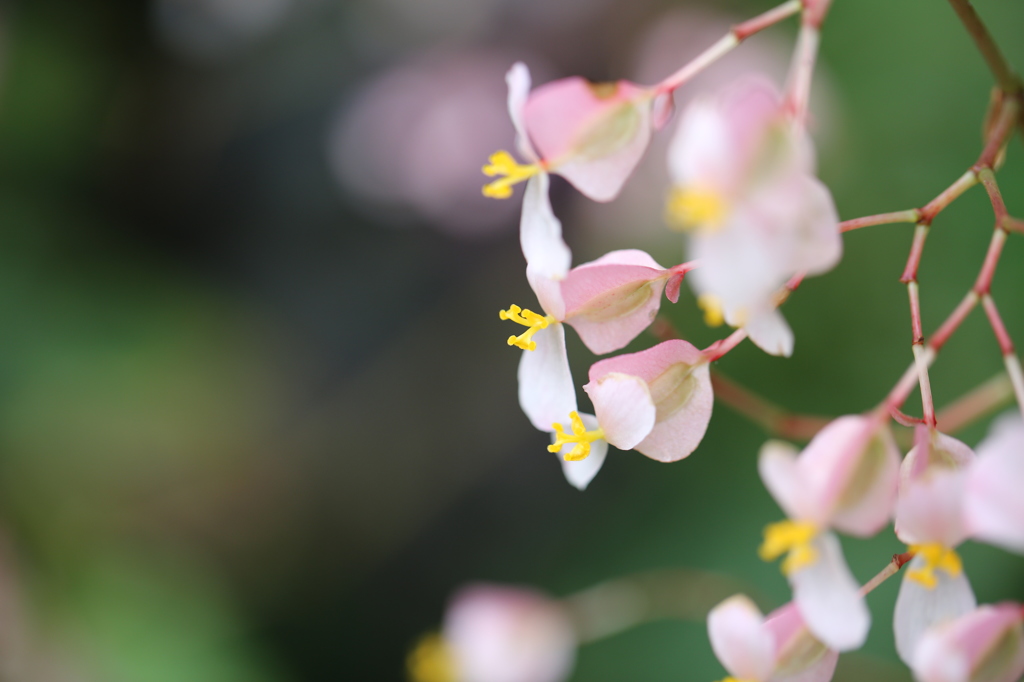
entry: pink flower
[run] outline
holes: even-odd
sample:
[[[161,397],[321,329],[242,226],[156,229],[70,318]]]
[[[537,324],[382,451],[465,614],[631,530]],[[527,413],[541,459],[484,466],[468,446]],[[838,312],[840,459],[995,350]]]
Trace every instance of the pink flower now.
[[[450,659],[454,682],[560,682],[570,674],[575,659],[576,639],[572,625],[563,609],[556,602],[531,589],[484,584],[479,584],[464,588],[454,596],[446,613],[443,628],[443,640]]]
[[[509,112],[517,133],[516,148],[527,164],[519,164],[508,152],[500,151],[491,156],[489,165],[484,167],[484,174],[498,179],[485,186],[483,194],[497,198],[511,197],[512,186],[524,180],[545,176],[549,172],[557,172],[588,197],[597,201],[609,201],[616,196],[644,153],[651,135],[654,94],[651,90],[627,81],[594,84],[578,77],[566,78],[546,84],[532,91],[529,69],[520,62],[513,65],[506,78],[509,88]]]
[[[765,619],[755,605],[745,595],[736,595],[716,606],[708,615],[708,629],[712,647],[719,660],[734,678],[748,682],[826,682],[832,678],[839,655],[814,638],[806,628],[798,610],[793,604],[788,604],[773,612]]]
[[[812,632],[830,647],[842,652],[862,645],[870,624],[870,617],[856,582],[845,562],[838,539],[829,530],[833,528],[856,536],[867,537],[876,534],[891,518],[895,502],[899,465],[899,453],[887,428],[871,417],[847,416],[835,420],[819,432],[798,457],[794,447],[772,440],[761,449],[759,470],[766,487],[790,519],[767,526],[760,556],[769,561],[787,554],[782,567],[794,590],[794,600]]]
[[[671,339],[639,353],[622,355],[597,362],[589,370],[589,383],[583,387],[593,402],[598,423],[603,432],[605,440],[623,450],[634,449],[651,458],[664,462],[676,461],[690,455],[702,439],[711,417],[713,397],[707,361],[697,348],[685,341]]]
[[[1015,413],[1002,416],[994,422],[987,437],[977,448],[977,459],[969,469],[967,476],[965,504],[966,522],[972,537],[1024,555],[1024,496],[1020,495],[1024,487],[1024,421]]]
[[[974,453],[963,442],[929,429],[926,439],[907,454],[902,466],[898,501],[896,509],[896,534],[916,554],[905,570],[894,610],[894,628],[896,648],[902,660],[910,666],[920,637],[931,627],[950,621],[974,609],[978,605],[956,549],[968,535],[963,519],[963,506],[966,474],[965,469],[974,460]]]
[[[1021,604],[1004,603],[982,606],[952,621],[932,628],[923,635],[913,655],[912,669],[918,682],[972,682],[976,680],[988,682],[1016,682],[1024,672],[1024,615]]]
[[[786,116],[779,94],[767,80],[748,77],[715,97],[694,100],[686,110],[669,152],[669,167],[675,184],[666,209],[669,223],[689,234],[689,255],[702,263],[691,282],[710,324],[725,322],[746,329],[752,341],[770,354],[790,356],[793,345],[793,333],[777,309],[779,289],[796,273],[820,274],[833,268],[843,253],[837,213],[828,189],[814,176],[813,146],[804,129]]]

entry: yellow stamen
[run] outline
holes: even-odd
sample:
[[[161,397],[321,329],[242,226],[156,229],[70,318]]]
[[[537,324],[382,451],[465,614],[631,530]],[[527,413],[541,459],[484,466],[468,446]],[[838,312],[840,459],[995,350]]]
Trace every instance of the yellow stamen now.
[[[817,561],[818,552],[811,544],[819,532],[817,527],[810,522],[786,520],[768,525],[764,531],[764,541],[759,549],[759,555],[762,560],[773,561],[784,554],[788,554],[781,566],[783,574],[788,575]]]
[[[516,346],[524,350],[533,351],[536,347],[536,342],[531,340],[533,335],[538,331],[558,321],[552,316],[542,316],[527,309],[522,309],[516,305],[510,305],[509,310],[499,310],[499,316],[501,320],[509,320],[529,328],[518,336],[513,335],[508,338],[507,342],[509,346]]]
[[[489,164],[483,167],[483,173],[489,177],[504,176],[484,186],[482,191],[485,197],[502,199],[509,198],[512,194],[512,187],[517,184],[526,180],[541,171],[541,166],[537,164],[519,164],[507,151],[501,150],[489,156]]]
[[[666,221],[671,228],[678,231],[693,231],[712,232],[721,228],[727,213],[727,205],[719,193],[709,189],[693,187],[675,187],[671,190],[666,206]]]
[[[443,638],[438,633],[429,633],[421,638],[407,657],[406,664],[409,679],[413,682],[454,682],[456,678],[453,658],[450,651]]]
[[[922,544],[910,545],[908,549],[925,560],[925,565],[921,568],[908,571],[907,578],[916,582],[929,589],[933,589],[938,585],[938,580],[935,574],[936,570],[940,570],[955,578],[962,573],[962,562],[955,550],[946,547],[939,543],[928,543]]]
[[[565,433],[563,426],[557,423],[551,425],[555,432],[556,439],[554,443],[548,446],[549,452],[558,453],[564,445],[575,444],[574,448],[564,456],[565,461],[579,461],[589,457],[592,442],[604,438],[604,432],[600,428],[588,432],[577,411],[569,413],[572,434]]]
[[[697,300],[697,304],[704,312],[704,320],[707,325],[711,327],[716,327],[721,326],[724,322],[724,313],[720,297],[708,293],[704,293],[699,296]]]
[[[720,681],[721,682],[750,682],[752,681],[737,678],[730,676],[729,676]]]

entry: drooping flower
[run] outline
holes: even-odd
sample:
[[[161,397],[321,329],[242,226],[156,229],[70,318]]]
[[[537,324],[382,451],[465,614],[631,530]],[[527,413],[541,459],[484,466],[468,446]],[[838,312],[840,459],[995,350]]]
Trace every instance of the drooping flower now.
[[[555,601],[532,589],[478,583],[464,588],[454,596],[446,612],[442,633],[424,638],[410,656],[407,663],[414,682],[560,682],[570,675],[575,659],[576,637],[568,616]]]
[[[911,667],[918,682],[1016,682],[1024,673],[1024,607],[1016,603],[1002,603],[994,605],[984,605],[961,616],[955,620],[933,627],[922,636],[913,656]]]
[[[609,201],[616,196],[646,150],[653,127],[652,111],[655,100],[654,90],[626,81],[595,84],[577,76],[551,82],[531,91],[531,75],[526,65],[518,61],[505,76],[509,87],[509,113],[516,131],[516,148],[526,163],[520,163],[507,151],[496,152],[484,168],[485,175],[499,178],[484,187],[484,195],[496,198],[509,198],[515,184],[551,173],[559,173],[585,195],[597,201]]]
[[[790,356],[793,345],[793,333],[777,309],[781,287],[797,273],[820,274],[833,268],[842,255],[837,213],[829,191],[814,175],[814,148],[804,128],[790,118],[776,89],[766,80],[748,77],[713,98],[696,99],[685,111],[669,151],[669,168],[675,184],[666,207],[669,224],[687,233],[690,258],[701,260],[701,267],[690,280],[710,325],[725,323],[746,329],[752,341],[770,354]]]
[[[827,682],[832,678],[838,659],[838,652],[829,649],[811,634],[794,604],[787,604],[765,617],[745,595],[736,595],[716,606],[708,615],[708,630],[713,650],[721,663],[735,679],[748,682]]]
[[[995,420],[986,439],[977,446],[977,460],[968,468],[965,502],[966,521],[970,535],[974,538],[1024,555],[1024,496],[1020,495],[1024,487],[1024,425],[1019,414],[1014,413],[1005,415]]]
[[[920,638],[929,628],[954,619],[974,609],[977,601],[955,548],[968,536],[963,512],[966,472],[975,455],[963,442],[929,429],[903,461],[896,513],[896,535],[916,554],[905,569],[894,611],[894,629],[896,649],[902,660],[910,666]]]
[[[835,420],[819,432],[799,456],[792,446],[776,441],[767,442],[760,452],[759,470],[766,487],[790,519],[767,526],[760,556],[769,561],[787,555],[781,566],[793,588],[794,600],[811,631],[831,648],[841,651],[857,648],[864,642],[870,623],[870,617],[857,583],[846,564],[838,539],[829,531],[833,528],[852,535],[866,537],[876,534],[893,515],[899,471],[899,454],[888,428],[872,417],[846,416]]]

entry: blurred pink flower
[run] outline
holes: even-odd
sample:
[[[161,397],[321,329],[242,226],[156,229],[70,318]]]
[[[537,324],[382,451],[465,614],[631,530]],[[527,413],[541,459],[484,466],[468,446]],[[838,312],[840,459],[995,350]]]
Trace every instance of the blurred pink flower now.
[[[1024,497],[1021,493],[1024,488],[1024,423],[1016,412],[999,417],[991,426],[988,436],[977,448],[977,459],[970,467],[967,476],[965,506],[967,524],[971,537],[1024,555]]]
[[[978,680],[989,682],[1016,682],[1024,672],[1024,613],[1020,604],[1004,603],[982,606],[952,621],[933,628],[924,634],[913,655],[912,669],[918,682],[967,682]]]
[[[769,81],[758,78],[745,78],[713,97],[694,100],[684,112],[669,152],[669,167],[674,183],[667,206],[667,218],[673,226],[688,233],[689,256],[702,264],[690,281],[711,324],[723,321],[745,329],[754,343],[773,355],[791,355],[793,346],[793,333],[777,309],[779,289],[796,273],[820,274],[834,267],[843,253],[837,213],[829,191],[814,175],[813,145],[805,130],[784,114],[781,97]]]
[[[761,449],[759,471],[767,489],[790,519],[767,527],[759,555],[768,561],[787,554],[782,567],[794,590],[794,600],[812,632],[830,647],[842,652],[862,645],[869,629],[870,617],[857,583],[846,564],[838,539],[828,530],[832,528],[857,536],[866,537],[876,534],[891,518],[895,504],[900,460],[898,451],[887,427],[868,417],[847,416],[836,419],[817,434],[799,456],[791,445],[771,440]]]
[[[753,602],[743,595],[736,595],[716,606],[708,615],[708,629],[712,647],[719,660],[734,678],[748,682],[826,682],[832,678],[839,655],[814,638],[807,629],[797,608],[792,603],[781,607],[764,618]]]

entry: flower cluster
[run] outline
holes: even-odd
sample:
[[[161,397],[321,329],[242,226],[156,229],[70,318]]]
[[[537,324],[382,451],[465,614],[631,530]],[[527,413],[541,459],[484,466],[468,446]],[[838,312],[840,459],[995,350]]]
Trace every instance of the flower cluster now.
[[[912,315],[914,364],[881,405],[863,414],[841,416],[816,427],[803,451],[779,439],[763,445],[757,465],[762,481],[787,518],[767,525],[758,555],[765,561],[780,559],[793,601],[765,616],[747,596],[733,595],[711,610],[707,620],[711,646],[733,682],[824,682],[832,678],[839,654],[862,647],[872,624],[865,594],[907,564],[893,614],[896,650],[920,682],[1015,681],[1024,673],[1024,607],[1014,603],[978,605],[957,547],[969,539],[1024,554],[1024,428],[1020,415],[999,418],[977,450],[938,430],[927,371],[940,346],[979,301],[992,321],[1019,404],[1024,404],[1024,375],[988,290],[1009,222],[992,173],[1021,111],[1017,100],[994,98],[984,153],[968,174],[925,208],[840,223],[829,189],[815,176],[815,150],[805,124],[811,77],[828,0],[793,0],[733,30],[689,65],[652,87],[626,82],[594,84],[575,77],[532,89],[526,65],[516,63],[508,73],[509,105],[520,161],[504,150],[493,154],[483,172],[493,179],[483,190],[486,197],[509,198],[515,185],[525,181],[520,232],[527,281],[537,298],[537,312],[513,304],[498,316],[526,328],[507,340],[523,352],[518,371],[520,405],[534,428],[549,434],[568,481],[581,490],[589,486],[612,446],[664,462],[676,462],[696,452],[710,422],[715,397],[710,365],[747,338],[770,355],[791,356],[795,335],[778,308],[805,277],[827,273],[842,258],[842,230],[900,220],[918,223],[906,273]],[[698,95],[682,113],[669,145],[668,170],[673,183],[663,208],[668,228],[684,235],[686,262],[666,268],[642,251],[627,248],[575,267],[548,195],[550,173],[557,173],[592,201],[609,201],[619,193],[657,132],[673,114],[672,95],[688,78],[753,32],[799,11],[803,15],[789,79],[782,91],[761,75],[746,76],[715,93]],[[477,587],[455,598],[439,640],[425,640],[409,663],[421,682],[559,682],[569,674],[576,645],[585,638],[568,604],[519,588]],[[916,270],[929,225],[936,214],[975,182],[985,183],[997,212],[996,235],[976,286],[926,348],[921,330]],[[666,333],[649,349],[597,359],[583,388],[593,413],[581,412],[567,354],[564,325],[570,325],[595,356],[620,352],[654,322],[664,296],[675,305],[685,277],[709,326],[729,325],[735,331],[703,349]],[[867,539],[891,526],[908,549],[863,587],[844,560],[839,534]],[[914,420],[899,410],[918,380],[925,417]],[[889,424],[893,420],[914,428],[913,445],[904,457]]]

